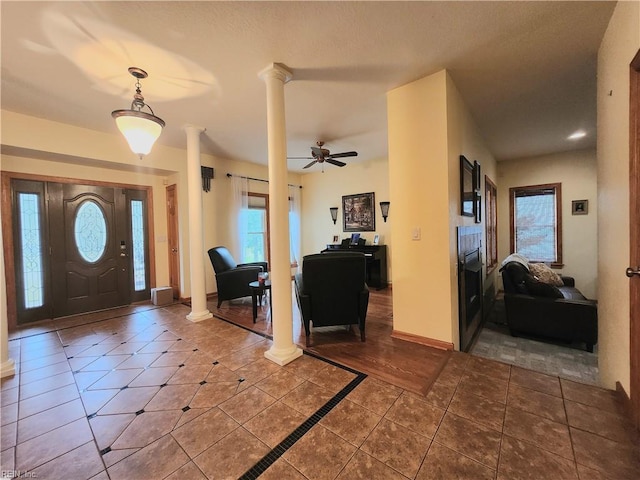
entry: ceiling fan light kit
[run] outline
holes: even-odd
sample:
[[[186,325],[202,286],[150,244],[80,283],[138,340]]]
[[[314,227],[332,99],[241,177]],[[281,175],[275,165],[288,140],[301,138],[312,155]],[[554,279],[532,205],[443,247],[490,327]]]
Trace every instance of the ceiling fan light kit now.
[[[147,78],[148,74],[143,70],[137,67],[130,67],[128,70],[131,75],[136,78],[136,90],[130,109],[114,110],[111,115],[115,120],[118,128],[124,136],[128,143],[132,151],[142,159],[143,155],[147,155],[160,135],[165,124],[163,120],[155,115],[153,111],[149,105],[145,103],[144,98],[141,93],[141,88],[140,79]],[[142,111],[144,107],[149,108],[150,114]]]
[[[346,163],[335,159],[340,158],[353,157],[358,155],[358,153],[354,151],[331,154],[329,150],[323,148],[324,142],[319,140],[316,147],[311,147],[311,157],[288,157],[288,159],[302,159],[313,160],[302,168],[306,169],[309,168],[317,163],[325,164],[324,162],[340,167],[344,167]],[[324,172],[324,164],[322,172]]]

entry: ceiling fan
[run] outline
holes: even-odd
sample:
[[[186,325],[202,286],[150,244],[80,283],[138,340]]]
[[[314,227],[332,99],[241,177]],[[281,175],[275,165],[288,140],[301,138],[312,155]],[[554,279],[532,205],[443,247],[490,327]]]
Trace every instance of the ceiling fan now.
[[[311,157],[288,157],[288,159],[307,159],[313,161],[302,168],[308,168],[312,166],[316,163],[322,163],[326,162],[337,166],[342,167],[346,165],[344,162],[334,159],[357,156],[359,154],[354,151],[331,154],[329,150],[322,148],[325,142],[321,141],[316,142],[317,147],[311,147]]]

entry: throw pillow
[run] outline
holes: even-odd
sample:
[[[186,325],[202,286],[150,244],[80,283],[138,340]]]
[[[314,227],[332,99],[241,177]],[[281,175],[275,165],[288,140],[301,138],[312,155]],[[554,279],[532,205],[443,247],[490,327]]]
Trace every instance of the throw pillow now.
[[[564,283],[559,275],[554,272],[548,265],[541,263],[530,263],[529,266],[531,275],[533,275],[541,282],[558,287],[564,286]]]

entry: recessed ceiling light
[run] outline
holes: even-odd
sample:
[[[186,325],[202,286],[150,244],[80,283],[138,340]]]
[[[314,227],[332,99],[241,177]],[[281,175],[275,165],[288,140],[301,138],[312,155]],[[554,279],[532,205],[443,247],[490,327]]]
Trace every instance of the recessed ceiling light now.
[[[575,132],[566,138],[568,138],[570,140],[576,140],[582,138],[586,136],[586,132],[581,130]]]

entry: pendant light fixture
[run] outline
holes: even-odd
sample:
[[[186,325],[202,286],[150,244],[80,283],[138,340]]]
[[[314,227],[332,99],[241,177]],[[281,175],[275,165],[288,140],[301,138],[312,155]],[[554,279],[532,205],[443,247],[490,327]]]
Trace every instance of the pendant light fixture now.
[[[141,93],[141,88],[140,79],[147,78],[148,74],[142,69],[135,67],[130,67],[128,70],[131,75],[136,78],[136,91],[130,109],[117,110],[113,111],[111,115],[115,120],[118,128],[126,139],[132,151],[142,159],[143,155],[147,155],[162,131],[165,123],[162,119],[156,116],[150,106],[144,102],[144,98]],[[142,111],[144,107],[149,108],[150,114]]]

